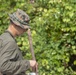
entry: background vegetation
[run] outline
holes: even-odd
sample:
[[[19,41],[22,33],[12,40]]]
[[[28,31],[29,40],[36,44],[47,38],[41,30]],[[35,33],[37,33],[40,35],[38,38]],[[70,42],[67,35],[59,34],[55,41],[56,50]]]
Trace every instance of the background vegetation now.
[[[39,71],[40,75],[76,75],[76,0],[35,0],[35,2],[34,3],[30,3],[30,0],[0,0],[0,34],[2,34],[7,28],[9,24],[9,18],[8,14],[13,12],[17,10],[15,9],[21,9],[28,13],[30,17],[31,21],[30,19],[31,33],[32,31],[33,44],[36,57],[37,60],[39,64]],[[18,44],[22,50],[23,56],[26,59],[31,59],[31,55],[30,53],[28,39],[27,34],[25,34],[20,37],[17,38]]]

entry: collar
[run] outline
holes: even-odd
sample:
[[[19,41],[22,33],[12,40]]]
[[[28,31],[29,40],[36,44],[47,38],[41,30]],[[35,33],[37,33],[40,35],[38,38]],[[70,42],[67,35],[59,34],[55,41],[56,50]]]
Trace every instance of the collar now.
[[[5,32],[10,34],[12,37],[13,38],[15,39],[11,32],[7,30]]]

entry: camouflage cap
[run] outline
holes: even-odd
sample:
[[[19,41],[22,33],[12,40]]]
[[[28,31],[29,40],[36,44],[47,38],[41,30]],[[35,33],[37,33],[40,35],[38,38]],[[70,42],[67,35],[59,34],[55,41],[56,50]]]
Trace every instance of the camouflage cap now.
[[[28,28],[29,27],[29,20],[30,20],[28,15],[22,10],[21,9],[17,9],[17,11],[12,14],[9,14],[10,18],[11,21],[16,25],[20,26],[21,28],[26,29],[26,27]],[[25,27],[25,26],[27,26]]]

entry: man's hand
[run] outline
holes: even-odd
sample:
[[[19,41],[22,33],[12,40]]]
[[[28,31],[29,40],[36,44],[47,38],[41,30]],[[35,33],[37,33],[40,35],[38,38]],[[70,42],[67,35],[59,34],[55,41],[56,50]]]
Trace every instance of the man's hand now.
[[[36,72],[36,71],[38,67],[38,63],[34,60],[30,60],[30,66],[32,69],[32,70]]]

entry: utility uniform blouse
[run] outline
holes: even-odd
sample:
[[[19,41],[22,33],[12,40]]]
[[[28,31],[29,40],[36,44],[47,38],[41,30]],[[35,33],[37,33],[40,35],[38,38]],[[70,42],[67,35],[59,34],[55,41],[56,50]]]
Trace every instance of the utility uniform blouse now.
[[[1,35],[0,36],[0,72],[1,70],[2,74],[7,75],[25,75],[25,71],[30,68],[30,64],[28,60],[23,59],[22,54],[15,40],[15,39],[9,31],[7,31]]]

